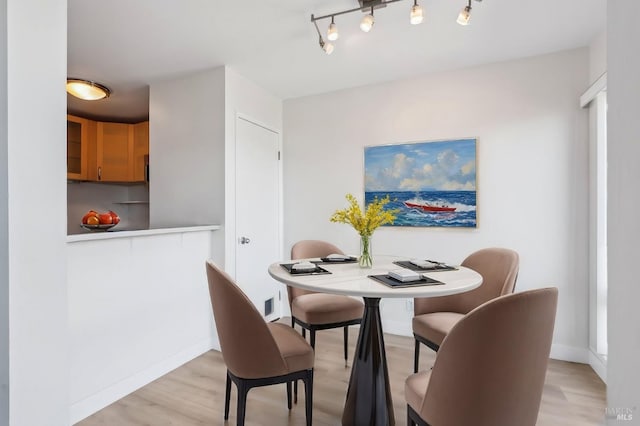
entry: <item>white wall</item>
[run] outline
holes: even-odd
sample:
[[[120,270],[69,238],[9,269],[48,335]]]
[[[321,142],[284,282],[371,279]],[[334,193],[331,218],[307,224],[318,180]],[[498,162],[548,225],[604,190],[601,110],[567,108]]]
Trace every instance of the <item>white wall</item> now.
[[[282,100],[271,94],[228,67],[225,67],[225,147],[224,152],[225,160],[225,256],[225,269],[231,276],[235,276],[236,258],[235,253],[237,245],[236,236],[235,207],[235,166],[236,162],[235,149],[235,118],[240,115],[256,123],[282,134]]]
[[[517,290],[553,285],[559,287],[560,295],[552,356],[586,362],[588,333],[587,288],[588,128],[587,113],[579,108],[578,99],[588,83],[588,49],[579,49],[555,54],[449,72],[285,101],[284,112],[285,251],[297,240],[311,238],[327,239],[353,254],[358,250],[358,236],[346,225],[329,223],[332,211],[346,206],[345,193],[350,192],[363,199],[363,146],[474,136],[478,138],[478,229],[383,228],[376,231],[373,240],[373,253],[433,258],[458,263],[472,251],[489,246],[511,247],[520,253],[521,261]],[[387,331],[409,334],[411,313],[403,301],[383,300],[383,319]]]
[[[170,80],[152,83],[150,87],[150,180],[149,184],[150,214],[150,227],[156,228],[191,225],[224,224],[224,182],[225,178],[224,147],[224,101],[225,97],[224,80],[224,68],[220,67]]]
[[[8,199],[7,219],[8,238],[1,238],[3,258],[8,252],[9,314],[9,365],[10,425],[15,426],[69,425],[67,302],[65,243],[66,235],[66,172],[64,159],[66,155],[66,95],[64,88],[66,73],[66,1],[28,0],[8,0],[2,4],[7,7],[6,23],[7,43],[2,55],[6,57],[7,74],[1,85],[7,85],[7,114],[6,121],[8,154],[0,169],[7,177],[0,180],[8,183],[3,199]]]
[[[639,259],[637,242],[640,238],[640,224],[637,213],[640,208],[640,194],[637,186],[640,181],[640,169],[637,162],[640,157],[640,103],[640,58],[633,49],[634,41],[640,40],[640,29],[635,19],[640,13],[640,3],[636,0],[619,0],[608,2],[608,123],[608,250],[609,258],[608,328],[609,350],[607,378],[607,405],[612,409],[631,410],[632,421],[618,422],[614,416],[609,418],[608,424],[619,424],[640,425],[640,369],[638,363],[640,352],[640,311],[637,304],[640,299],[640,287],[637,273],[634,267]]]
[[[589,49],[589,82],[592,83],[594,82],[607,71],[607,32],[605,30],[594,38],[590,44]]]
[[[214,328],[205,269],[205,260],[211,256],[212,237],[210,231],[199,231],[98,240],[71,242],[67,244],[70,348],[70,412],[72,424],[121,398],[212,348],[220,349]]]
[[[8,147],[7,116],[7,58],[8,54],[7,31],[7,2],[0,2],[0,9],[0,130],[0,178],[0,426],[8,426],[9,422],[9,317],[9,288],[8,217],[8,170],[7,151]]]

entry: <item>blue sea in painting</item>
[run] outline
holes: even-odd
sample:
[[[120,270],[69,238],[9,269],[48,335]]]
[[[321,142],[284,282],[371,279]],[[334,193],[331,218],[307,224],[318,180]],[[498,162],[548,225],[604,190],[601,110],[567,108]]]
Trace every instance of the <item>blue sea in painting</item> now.
[[[389,209],[396,208],[400,210],[396,220],[392,226],[435,227],[476,227],[476,191],[411,191],[395,192],[377,191],[365,193],[365,201],[367,205],[374,200],[374,197],[382,198],[389,194],[391,201],[385,208]],[[416,202],[420,204],[424,203],[434,206],[438,206],[456,209],[452,211],[433,212],[414,207],[406,207],[405,202]]]

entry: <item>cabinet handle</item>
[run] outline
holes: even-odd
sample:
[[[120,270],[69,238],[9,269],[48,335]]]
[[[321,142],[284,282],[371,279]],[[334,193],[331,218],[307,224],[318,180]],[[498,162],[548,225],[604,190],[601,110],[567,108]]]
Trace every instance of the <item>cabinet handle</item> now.
[[[98,167],[98,180],[101,180],[101,167]]]

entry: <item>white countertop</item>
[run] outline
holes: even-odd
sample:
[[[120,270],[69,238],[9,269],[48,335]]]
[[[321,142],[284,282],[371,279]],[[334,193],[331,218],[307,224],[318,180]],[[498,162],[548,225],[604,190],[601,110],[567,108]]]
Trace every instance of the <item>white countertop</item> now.
[[[67,240],[68,243],[75,242],[100,240],[104,239],[125,238],[156,235],[176,233],[207,231],[214,231],[220,229],[221,225],[203,225],[199,226],[192,226],[169,228],[162,228],[142,230],[132,230],[96,232],[68,235]]]
[[[319,266],[331,272],[331,274],[319,275],[292,275],[280,265],[284,263],[294,263],[300,260],[273,263],[268,269],[271,276],[278,281],[291,286],[319,292],[357,296],[368,297],[397,298],[430,297],[442,296],[459,293],[471,290],[479,286],[482,282],[482,276],[473,270],[460,266],[455,271],[441,271],[425,273],[428,277],[446,283],[443,285],[421,286],[398,288],[391,288],[368,277],[368,275],[386,274],[389,270],[401,268],[391,262],[398,260],[409,260],[405,258],[390,256],[375,256],[373,262],[373,269],[361,269],[357,263],[339,264],[331,264],[323,263]]]

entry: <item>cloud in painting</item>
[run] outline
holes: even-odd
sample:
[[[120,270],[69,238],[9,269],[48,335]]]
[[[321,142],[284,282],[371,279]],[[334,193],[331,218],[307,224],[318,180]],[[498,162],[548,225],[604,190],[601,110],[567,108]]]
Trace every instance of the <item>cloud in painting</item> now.
[[[373,147],[369,147],[365,153],[365,185],[366,191],[407,191],[440,190],[448,191],[455,190],[475,190],[475,140],[452,141]],[[375,152],[377,148],[381,148],[379,152]]]
[[[461,171],[463,175],[468,175],[474,173],[475,173],[475,161],[469,161],[468,163],[462,166]]]

